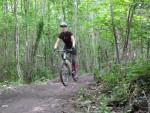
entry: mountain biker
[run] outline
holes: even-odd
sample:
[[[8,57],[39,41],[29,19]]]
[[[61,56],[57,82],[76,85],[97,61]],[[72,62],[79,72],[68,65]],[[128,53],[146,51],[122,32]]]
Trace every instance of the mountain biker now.
[[[54,52],[56,50],[61,40],[63,41],[65,45],[64,48],[65,49],[71,49],[73,50],[69,52],[72,56],[72,75],[75,80],[79,79],[78,78],[77,74],[76,57],[77,56],[76,43],[75,38],[72,32],[68,31],[67,24],[66,22],[63,22],[60,24],[61,32],[58,36],[58,37],[54,46]]]

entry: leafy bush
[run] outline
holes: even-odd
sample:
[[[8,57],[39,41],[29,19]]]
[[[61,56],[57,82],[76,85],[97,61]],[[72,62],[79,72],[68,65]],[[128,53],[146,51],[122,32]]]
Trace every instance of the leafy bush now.
[[[138,91],[136,95],[140,95],[140,92],[144,90],[144,91],[147,95],[150,91],[150,63],[145,61],[141,61],[139,62],[128,64],[127,66],[119,65],[121,66],[117,65],[117,66],[113,68],[111,72],[106,74],[107,75],[103,75],[101,79],[103,84],[105,84],[105,86],[109,87],[108,89],[110,90],[111,94],[111,103],[118,105],[124,105],[128,102],[131,97],[129,96],[133,95],[133,92],[135,95],[135,91]]]
[[[128,81],[128,82],[132,81],[141,77],[148,76],[146,77],[150,76],[150,63],[146,61],[142,61],[144,62],[140,62],[133,65],[128,66],[128,72],[126,78]]]
[[[14,62],[10,62],[8,63],[4,65],[2,66],[4,67],[1,67],[0,71],[1,70],[0,77],[0,79],[1,77],[0,82],[3,82],[7,80],[8,81],[13,81],[18,79],[16,68],[16,63]]]
[[[36,80],[40,81],[44,81],[48,79],[53,79],[54,77],[51,72],[50,69],[49,69],[45,67],[41,68],[40,68],[35,71],[33,75],[33,81],[38,81]]]
[[[115,87],[115,86],[118,82],[117,74],[111,73],[108,74],[102,77],[102,80],[103,84],[108,85],[106,86],[113,88],[111,87]]]

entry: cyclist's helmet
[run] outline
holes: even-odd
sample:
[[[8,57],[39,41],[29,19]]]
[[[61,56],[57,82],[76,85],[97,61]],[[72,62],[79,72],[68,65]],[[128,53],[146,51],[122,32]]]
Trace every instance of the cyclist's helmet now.
[[[67,23],[65,22],[61,22],[60,27],[67,27]]]

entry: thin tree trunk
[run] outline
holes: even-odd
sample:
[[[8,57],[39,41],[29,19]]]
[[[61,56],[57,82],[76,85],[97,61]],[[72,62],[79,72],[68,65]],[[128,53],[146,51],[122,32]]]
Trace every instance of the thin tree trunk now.
[[[15,34],[14,34],[16,49],[16,63],[17,73],[20,80],[22,80],[21,71],[20,66],[20,62],[19,55],[20,57],[19,52],[19,33],[18,35],[19,31],[18,26],[17,11],[17,5],[18,1],[16,0],[14,0],[14,9],[15,23]]]
[[[112,0],[110,0],[110,13],[112,21],[112,24],[113,32],[115,40],[116,54],[116,62],[119,63],[120,63],[120,57],[118,45],[117,40],[117,36],[116,29],[114,21],[114,17],[113,8]]]
[[[29,49],[27,48],[29,48],[28,35],[28,28],[27,23],[26,21],[25,28],[25,63],[28,64],[29,62]],[[27,18],[28,2],[28,0],[25,0],[24,3],[25,19],[26,18]]]
[[[150,45],[150,38],[147,43],[147,58],[149,61],[149,57]]]
[[[34,0],[35,4],[35,8],[34,11],[35,13],[34,14],[36,20],[37,12],[37,0]]]
[[[135,5],[131,5],[129,9],[127,23],[126,34],[125,43],[124,41],[124,46],[122,54],[122,58],[123,58],[126,57],[128,45],[130,36],[130,31],[132,22],[135,9],[137,5],[138,4],[133,4]],[[127,58],[125,58],[125,59],[126,59]]]
[[[61,21],[66,21],[65,8],[64,4],[64,0],[62,0],[62,5],[61,3],[62,7],[62,17]]]
[[[78,9],[78,5],[77,0],[74,0],[74,34],[77,39],[77,21]]]
[[[8,61],[7,56],[8,56],[7,53],[8,55],[7,48],[7,44],[8,30],[8,26],[7,28],[8,24],[7,18],[5,18],[5,24],[3,33],[4,37],[3,35],[4,39],[3,37],[4,51],[4,63],[7,64],[7,59]],[[4,2],[4,15],[7,15],[8,11],[8,4],[7,0]]]
[[[24,17],[26,21],[25,26],[25,65],[24,74],[24,78],[25,82],[30,83],[32,80],[31,73],[32,71],[31,60],[30,56],[31,58],[30,51],[30,47],[28,35],[29,30],[28,29],[28,25],[27,20],[28,16],[29,4],[28,0],[24,0],[24,7],[25,17]]]
[[[5,0],[4,5],[4,12],[7,13],[8,11],[8,7],[7,0]]]
[[[33,47],[32,54],[32,63],[35,63],[35,56],[37,52],[38,46],[42,33],[44,25],[43,21],[40,21],[37,28],[37,37],[35,43]]]
[[[6,21],[6,26],[4,28],[5,32],[4,30],[4,36],[3,40],[4,46],[4,61],[6,65],[7,63],[7,59],[8,61],[7,57],[8,55],[7,46],[7,42],[8,32],[7,23],[7,19]]]
[[[143,60],[144,55],[143,44],[143,40],[141,36],[141,55]]]

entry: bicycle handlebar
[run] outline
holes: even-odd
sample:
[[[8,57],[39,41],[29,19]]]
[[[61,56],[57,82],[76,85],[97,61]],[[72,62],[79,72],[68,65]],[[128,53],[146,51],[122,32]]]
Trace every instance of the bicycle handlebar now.
[[[71,49],[65,49],[61,50],[56,50],[56,52],[71,52],[73,50]]]

